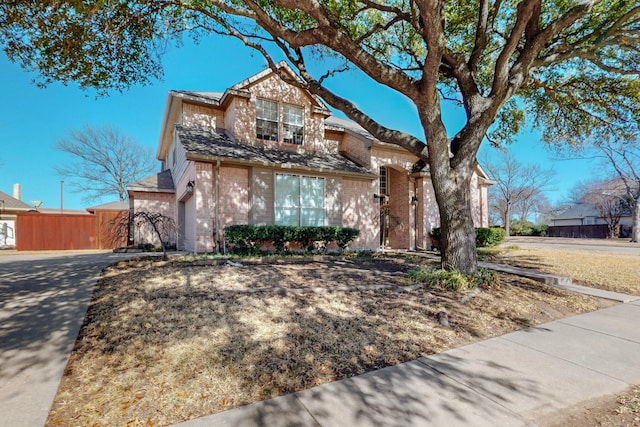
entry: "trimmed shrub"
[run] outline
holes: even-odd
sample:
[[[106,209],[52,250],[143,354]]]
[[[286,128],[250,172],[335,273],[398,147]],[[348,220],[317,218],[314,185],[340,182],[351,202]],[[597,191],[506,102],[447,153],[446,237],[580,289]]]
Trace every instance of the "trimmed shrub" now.
[[[503,242],[506,236],[505,230],[501,228],[475,228],[476,240],[476,247],[491,247],[496,246]]]
[[[245,255],[252,254],[259,254],[262,244],[272,243],[277,253],[284,253],[287,245],[298,245],[304,252],[312,252],[318,248],[325,251],[328,245],[334,241],[341,251],[345,249],[349,243],[359,235],[359,230],[342,227],[316,226],[288,226],[266,225],[233,225],[225,228],[225,240],[234,252]]]
[[[498,245],[504,241],[506,235],[504,229],[500,228],[475,228],[476,247],[490,247]],[[432,228],[431,233],[432,238],[438,241],[441,239],[441,230],[438,226],[434,228]]]

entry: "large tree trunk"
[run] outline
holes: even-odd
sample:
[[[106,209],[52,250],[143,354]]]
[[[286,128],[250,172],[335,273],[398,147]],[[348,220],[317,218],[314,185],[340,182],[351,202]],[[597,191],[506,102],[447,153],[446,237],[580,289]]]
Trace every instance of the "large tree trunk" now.
[[[632,213],[632,225],[631,242],[640,242],[640,200],[636,199],[633,204]]]
[[[470,187],[472,171],[468,170],[454,170],[445,165],[449,170],[444,179],[436,174],[431,174],[437,201],[439,206],[441,226],[441,237],[440,244],[443,268],[449,270],[456,270],[466,274],[477,275],[477,256],[475,240],[475,229],[473,221],[470,192]]]

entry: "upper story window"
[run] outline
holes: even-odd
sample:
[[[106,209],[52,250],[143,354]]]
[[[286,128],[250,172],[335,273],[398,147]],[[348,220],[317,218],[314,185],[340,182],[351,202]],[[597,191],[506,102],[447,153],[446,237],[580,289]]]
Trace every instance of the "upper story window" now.
[[[304,137],[304,109],[299,107],[284,104],[283,109],[283,126],[284,142],[293,144],[302,145]]]
[[[257,138],[266,140],[275,141],[279,141],[278,130],[278,104],[277,102],[260,99],[256,99],[256,134]]]
[[[290,144],[302,145],[304,140],[304,108],[286,104],[282,105],[282,118],[280,118],[280,112],[278,102],[261,99],[256,99],[256,137],[263,140],[284,142]],[[280,121],[282,121],[282,126],[281,131],[282,135],[282,139],[280,139]]]

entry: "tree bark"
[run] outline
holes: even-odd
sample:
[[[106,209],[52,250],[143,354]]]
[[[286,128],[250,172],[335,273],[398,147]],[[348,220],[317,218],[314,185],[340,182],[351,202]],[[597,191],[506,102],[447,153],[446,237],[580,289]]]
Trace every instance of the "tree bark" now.
[[[475,240],[475,227],[473,221],[470,192],[472,170],[461,167],[454,169],[447,164],[441,166],[436,169],[448,169],[446,174],[432,173],[432,180],[440,211],[441,233],[440,245],[441,243],[442,268],[449,270],[456,270],[466,274],[473,275],[477,274],[477,256]]]
[[[631,242],[640,242],[640,199],[636,199],[633,204],[632,213],[632,225]]]

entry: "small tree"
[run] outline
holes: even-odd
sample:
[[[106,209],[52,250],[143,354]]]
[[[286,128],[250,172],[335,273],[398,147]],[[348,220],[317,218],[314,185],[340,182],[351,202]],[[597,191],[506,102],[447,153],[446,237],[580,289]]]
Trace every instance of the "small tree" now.
[[[490,209],[497,212],[501,219],[507,236],[510,236],[510,224],[515,210],[520,212],[520,221],[524,221],[538,203],[543,204],[546,198],[542,192],[553,182],[555,171],[544,169],[537,165],[528,165],[518,162],[512,154],[505,150],[501,150],[498,157],[493,159],[485,158],[483,165],[492,179],[497,183],[489,189]]]
[[[134,182],[153,172],[156,166],[151,149],[135,142],[132,138],[126,135],[119,129],[113,126],[106,125],[101,127],[94,127],[86,126],[82,129],[71,129],[66,137],[58,141],[55,148],[74,157],[71,163],[56,167],[57,174],[70,179],[76,191],[85,194],[84,199],[88,201],[95,200],[107,195],[118,195],[120,201],[125,201],[127,197],[126,185]]]
[[[623,186],[625,196],[625,201],[631,209],[632,217],[632,225],[631,242],[640,242],[640,143],[638,140],[628,141],[620,141],[604,140],[595,145],[596,149],[604,156],[607,165],[614,170],[617,177],[617,182]]]
[[[170,242],[175,241],[178,231],[177,224],[173,218],[156,211],[139,210],[132,211],[127,215],[120,216],[118,221],[114,222],[111,232],[112,236],[127,236],[127,240],[131,241],[131,236],[138,232],[149,230],[158,242],[161,247],[163,254],[163,259],[167,259],[167,247]]]
[[[619,237],[620,227],[620,220],[623,214],[629,211],[629,201],[625,193],[624,189],[617,180],[600,180],[583,183],[578,184],[573,191],[575,201],[585,203],[592,206],[606,223],[608,227],[607,238],[615,238]]]
[[[174,240],[178,229],[174,219],[159,212],[139,210],[132,213],[131,217],[132,223],[134,228],[150,227],[155,237],[159,240],[163,253],[163,259],[167,259],[167,246],[170,241]]]

